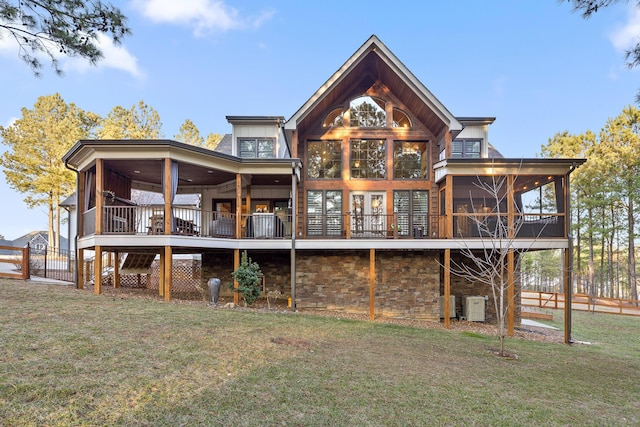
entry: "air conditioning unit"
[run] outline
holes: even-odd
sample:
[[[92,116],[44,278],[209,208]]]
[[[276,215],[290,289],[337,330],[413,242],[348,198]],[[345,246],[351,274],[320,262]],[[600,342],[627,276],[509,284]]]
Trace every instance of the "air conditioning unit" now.
[[[467,321],[485,322],[485,297],[481,296],[466,296],[464,302],[464,316]]]
[[[450,295],[449,300],[449,317],[451,318],[455,318],[456,316],[455,303],[455,295]],[[444,312],[444,296],[440,296],[440,318],[444,318],[445,317]]]

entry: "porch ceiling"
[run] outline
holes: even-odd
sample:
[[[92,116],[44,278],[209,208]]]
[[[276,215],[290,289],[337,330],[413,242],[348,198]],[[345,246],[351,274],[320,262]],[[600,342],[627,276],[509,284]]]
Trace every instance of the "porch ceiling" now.
[[[149,159],[145,160],[135,159],[129,159],[121,160],[105,160],[105,167],[132,180],[160,186],[162,182],[162,175],[164,160],[160,159]],[[235,173],[213,169],[213,168],[182,162],[178,162],[179,187],[184,186],[213,186],[235,180]],[[270,175],[251,174],[251,185],[282,185],[291,184],[291,175]]]

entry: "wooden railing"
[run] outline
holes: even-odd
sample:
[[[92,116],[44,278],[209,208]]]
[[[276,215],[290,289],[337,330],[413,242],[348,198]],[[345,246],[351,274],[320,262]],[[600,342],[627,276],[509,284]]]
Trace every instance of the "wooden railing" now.
[[[9,278],[16,278],[26,280],[30,278],[29,265],[29,246],[22,248],[10,246],[0,246],[0,250],[6,250],[12,252],[19,252],[15,255],[9,255],[0,257],[0,262],[2,265],[9,264],[16,266],[20,269],[20,273],[12,273],[12,268],[0,268],[0,277]]]
[[[611,298],[593,297],[583,294],[575,294],[572,296],[571,307],[573,310],[598,312],[603,313],[627,315],[640,316],[640,300],[634,300],[618,298]],[[553,309],[563,309],[565,306],[565,297],[563,293],[549,293],[543,292],[521,291],[521,305],[524,307],[533,307]]]

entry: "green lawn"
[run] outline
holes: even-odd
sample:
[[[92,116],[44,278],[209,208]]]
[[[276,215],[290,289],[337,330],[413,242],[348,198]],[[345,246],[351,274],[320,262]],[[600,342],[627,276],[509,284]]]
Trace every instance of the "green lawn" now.
[[[114,296],[99,296],[62,286],[4,280],[0,286],[0,426],[132,425],[139,426],[245,425],[342,426],[461,426],[570,425],[615,426],[640,424],[640,319],[615,315],[574,313],[573,339],[593,343],[569,346],[508,338],[507,349],[520,355],[518,360],[497,359],[489,350],[497,346],[497,338],[470,333],[349,320],[320,316],[245,311]],[[556,326],[562,327],[561,312],[557,312]]]

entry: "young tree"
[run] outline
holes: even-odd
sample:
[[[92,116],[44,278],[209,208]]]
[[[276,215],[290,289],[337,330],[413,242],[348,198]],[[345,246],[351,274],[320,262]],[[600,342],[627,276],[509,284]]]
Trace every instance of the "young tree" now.
[[[149,139],[162,138],[162,124],[158,112],[154,109],[146,104],[141,100],[138,105],[134,105],[128,110],[120,106],[114,107],[108,115],[101,122],[101,128],[96,135],[100,139]]]
[[[187,144],[194,145],[199,147],[203,147],[204,143],[204,139],[202,138],[198,129],[194,123],[190,120],[186,119],[184,123],[180,126],[179,133],[173,137],[178,141],[183,142]]]
[[[62,54],[73,57],[78,56],[88,60],[91,64],[95,64],[103,55],[97,43],[98,34],[106,34],[117,44],[131,32],[126,23],[127,19],[116,6],[98,1],[90,1],[70,0],[64,1],[0,0],[0,38],[8,37],[14,40],[18,46],[18,56],[28,64],[35,74],[39,76],[42,65],[37,55],[41,53],[48,56],[56,73],[62,74],[56,55]]]
[[[26,195],[24,200],[29,208],[46,205],[48,209],[48,218],[49,246],[59,247],[58,241],[54,238],[59,236],[60,220],[60,203],[75,190],[75,174],[65,167],[61,160],[63,156],[77,140],[88,137],[97,124],[98,116],[92,113],[87,113],[72,104],[66,104],[59,94],[39,97],[32,110],[22,108],[22,117],[9,127],[0,127],[1,142],[10,148],[0,157],[0,164],[4,169],[5,177],[11,188]],[[54,219],[57,219],[57,226],[54,231]]]
[[[472,283],[478,283],[491,289],[498,325],[498,336],[500,343],[499,356],[506,356],[504,345],[507,329],[506,321],[509,308],[515,302],[509,296],[519,278],[515,277],[520,270],[520,264],[527,250],[514,245],[523,221],[508,220],[509,217],[518,218],[521,214],[511,195],[513,195],[516,176],[494,176],[480,177],[473,183],[475,193],[481,194],[480,198],[489,206],[493,206],[491,212],[479,215],[471,211],[465,216],[482,240],[483,249],[469,247],[469,241],[462,236],[458,241],[460,247],[461,260],[451,259],[450,273]],[[475,206],[474,198],[470,193],[470,206]],[[513,207],[513,215],[509,215],[509,205]]]

